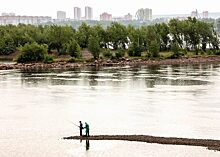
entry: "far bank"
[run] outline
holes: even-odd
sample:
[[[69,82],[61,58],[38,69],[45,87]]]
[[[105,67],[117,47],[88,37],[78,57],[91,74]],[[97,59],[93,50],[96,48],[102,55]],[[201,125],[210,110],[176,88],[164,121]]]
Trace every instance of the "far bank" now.
[[[66,69],[89,66],[108,66],[112,67],[117,66],[130,66],[147,65],[151,66],[152,65],[173,65],[190,64],[211,63],[220,63],[220,56],[198,56],[196,57],[183,57],[176,59],[151,59],[131,58],[123,58],[116,60],[103,60],[101,59],[93,61],[87,61],[75,63],[71,63],[67,61],[61,60],[55,61],[51,63],[44,63],[40,62],[34,63],[16,63],[12,64],[2,63],[0,65],[0,70],[4,70],[17,69],[23,70],[50,69]]]

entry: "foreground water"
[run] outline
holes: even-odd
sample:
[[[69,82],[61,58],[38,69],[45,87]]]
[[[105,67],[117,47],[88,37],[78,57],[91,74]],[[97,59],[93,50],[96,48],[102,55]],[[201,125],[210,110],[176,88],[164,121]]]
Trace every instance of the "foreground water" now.
[[[22,72],[17,70],[15,71],[0,71],[0,156],[7,156],[26,157],[33,156],[90,156],[94,157],[101,156],[107,156],[111,157],[118,156],[153,156],[157,157],[162,156],[180,157],[191,156],[220,156],[219,152],[210,151],[200,147],[170,146],[134,142],[112,141],[90,141],[90,146],[87,152],[85,146],[85,141],[65,141],[60,138],[65,136],[78,135],[78,128],[71,123],[73,122],[77,124],[79,120],[86,121],[90,124],[92,134],[141,134],[159,136],[220,139],[220,127],[219,123],[220,113],[220,102],[219,98],[220,84],[220,64],[208,64],[206,65],[196,65],[141,67],[127,67],[76,69],[65,71],[63,70]]]

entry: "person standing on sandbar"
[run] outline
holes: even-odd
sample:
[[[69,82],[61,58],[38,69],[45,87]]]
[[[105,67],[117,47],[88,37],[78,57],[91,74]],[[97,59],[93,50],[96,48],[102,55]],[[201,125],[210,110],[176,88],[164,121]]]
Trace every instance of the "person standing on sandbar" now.
[[[85,127],[83,127],[87,130],[85,130],[86,136],[87,137],[91,136],[89,134],[89,126],[87,122],[85,122]]]
[[[82,136],[83,125],[81,121],[79,121],[80,126],[79,124],[80,134],[81,138]]]

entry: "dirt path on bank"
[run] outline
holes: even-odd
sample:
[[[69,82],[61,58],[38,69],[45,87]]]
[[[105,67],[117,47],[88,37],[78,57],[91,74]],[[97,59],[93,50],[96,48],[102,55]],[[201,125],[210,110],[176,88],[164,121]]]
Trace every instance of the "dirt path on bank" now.
[[[134,141],[140,142],[153,143],[162,144],[177,145],[198,146],[206,147],[211,150],[215,150],[220,151],[220,140],[202,139],[193,139],[185,138],[167,137],[159,137],[144,135],[94,135],[96,136],[85,137],[75,136],[65,137],[62,139],[69,140],[76,140],[80,139],[85,140],[115,140]]]

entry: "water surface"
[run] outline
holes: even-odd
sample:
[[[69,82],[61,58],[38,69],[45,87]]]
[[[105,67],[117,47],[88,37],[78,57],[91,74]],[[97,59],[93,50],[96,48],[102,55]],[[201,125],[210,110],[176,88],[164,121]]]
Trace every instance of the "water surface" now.
[[[220,107],[219,93],[220,89],[220,64],[200,64],[202,65],[160,66],[156,66],[100,68],[95,68],[23,72],[19,70],[0,71],[0,153],[4,156],[73,156],[100,156],[101,153],[105,156],[116,156],[116,154],[131,153],[141,156],[192,156],[219,156],[218,152],[210,151],[200,147],[172,146],[154,145],[143,143],[111,141],[90,141],[90,147],[89,151],[85,151],[85,142],[60,140],[65,136],[77,135],[80,131],[71,122],[78,124],[79,120],[86,121],[90,124],[91,134],[141,134],[157,136],[220,139],[219,129]]]

